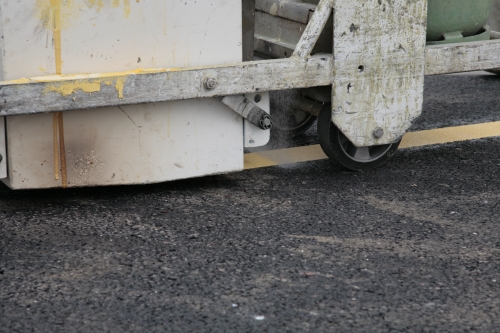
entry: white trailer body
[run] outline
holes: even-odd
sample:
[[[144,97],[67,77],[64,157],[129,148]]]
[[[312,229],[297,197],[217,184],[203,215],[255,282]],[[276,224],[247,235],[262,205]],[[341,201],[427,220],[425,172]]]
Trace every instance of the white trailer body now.
[[[269,137],[269,131],[264,131],[248,123],[218,100],[210,98],[192,100],[128,105],[53,113],[0,117],[0,154],[5,157],[0,163],[0,179],[13,189],[135,184],[157,182],[243,170],[243,147],[265,145]],[[199,1],[129,0],[22,0],[0,2],[0,28],[2,35],[1,81],[6,81],[41,76],[132,71],[153,68],[174,68],[233,63],[242,61],[241,1],[209,0]],[[120,79],[106,82],[118,95],[122,93]],[[262,93],[259,107],[268,111],[268,96]],[[90,85],[85,95],[93,94]]]
[[[427,0],[382,0],[368,3],[364,0],[320,0],[314,10],[307,13],[307,25],[290,58],[242,62],[242,28],[241,1],[212,0],[179,2],[112,0],[40,0],[36,1],[20,0],[14,3],[0,2],[3,28],[3,80],[0,84],[0,117],[5,117],[6,147],[7,178],[3,181],[14,189],[149,183],[240,170],[243,166],[243,146],[266,144],[270,134],[240,119],[251,111],[269,111],[267,91],[332,86],[332,103],[323,105],[319,118],[318,134],[323,150],[333,159],[350,158],[344,165],[359,170],[368,160],[374,167],[392,155],[402,136],[422,110],[424,76],[500,68],[500,33],[491,31],[491,40],[439,45],[425,45]],[[332,21],[332,53],[311,54],[330,17]],[[288,14],[289,1],[268,0],[269,14]],[[286,49],[294,45],[282,45],[277,41],[267,41],[266,47]],[[0,164],[0,177],[6,168]]]

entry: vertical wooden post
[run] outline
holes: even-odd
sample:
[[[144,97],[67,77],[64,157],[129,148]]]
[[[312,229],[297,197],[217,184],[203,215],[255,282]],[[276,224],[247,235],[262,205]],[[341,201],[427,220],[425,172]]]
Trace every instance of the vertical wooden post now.
[[[255,0],[242,0],[242,25],[243,57],[243,61],[252,61],[254,53],[254,42],[255,20]]]

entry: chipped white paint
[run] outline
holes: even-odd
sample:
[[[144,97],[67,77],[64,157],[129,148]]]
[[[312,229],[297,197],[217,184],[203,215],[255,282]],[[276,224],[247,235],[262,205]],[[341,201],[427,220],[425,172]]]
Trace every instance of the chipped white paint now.
[[[295,57],[304,58],[308,57],[311,53],[332,12],[334,0],[320,0],[315,10],[313,15],[306,28],[302,36],[296,46],[293,55]]]
[[[428,75],[463,72],[481,70],[500,68],[500,40],[497,39],[489,41],[463,43],[443,45],[428,46],[426,50],[426,65],[425,74]]]
[[[415,118],[419,116],[422,108],[424,76],[427,0],[408,1],[404,0],[355,1],[351,0],[336,0],[334,14],[334,57],[332,111],[332,120],[356,146],[370,146],[391,143],[401,138]],[[386,134],[379,139],[374,138],[373,130],[380,126]]]

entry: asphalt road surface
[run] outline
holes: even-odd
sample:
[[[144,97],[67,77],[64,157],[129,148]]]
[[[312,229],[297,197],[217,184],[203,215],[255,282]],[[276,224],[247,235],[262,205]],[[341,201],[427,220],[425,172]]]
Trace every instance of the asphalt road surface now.
[[[500,137],[443,145],[399,150],[387,166],[368,173],[347,172],[327,160],[251,170],[238,173],[145,186],[14,192],[0,186],[0,332],[402,332],[500,332]],[[443,76],[426,78],[425,113],[414,125],[413,130],[500,120],[500,76],[475,75],[471,76]],[[291,144],[298,145],[317,143],[312,130]]]

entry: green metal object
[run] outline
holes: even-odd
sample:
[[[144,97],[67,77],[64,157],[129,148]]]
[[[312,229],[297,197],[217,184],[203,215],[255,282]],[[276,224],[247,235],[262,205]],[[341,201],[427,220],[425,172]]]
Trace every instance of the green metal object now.
[[[486,40],[490,40],[490,30],[487,24],[491,9],[492,0],[428,0],[428,7],[427,38],[428,44],[440,44],[464,42]]]

